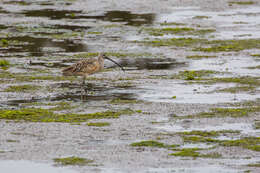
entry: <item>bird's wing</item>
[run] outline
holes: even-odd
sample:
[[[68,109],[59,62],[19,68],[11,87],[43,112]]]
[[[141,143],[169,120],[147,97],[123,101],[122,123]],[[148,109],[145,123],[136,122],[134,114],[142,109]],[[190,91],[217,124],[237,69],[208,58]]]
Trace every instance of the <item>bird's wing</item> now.
[[[91,67],[95,65],[95,60],[93,59],[87,59],[89,60],[84,60],[80,61],[72,66],[74,66],[74,67],[72,71],[73,73],[82,72],[86,70],[84,69]]]

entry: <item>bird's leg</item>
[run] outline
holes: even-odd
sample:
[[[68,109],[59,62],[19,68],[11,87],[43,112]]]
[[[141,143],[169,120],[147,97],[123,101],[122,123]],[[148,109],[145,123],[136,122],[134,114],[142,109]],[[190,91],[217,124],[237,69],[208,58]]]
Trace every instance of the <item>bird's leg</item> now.
[[[84,100],[85,100],[87,93],[87,88],[84,87],[85,83],[86,76],[85,74],[82,78],[81,92],[81,99]]]
[[[81,90],[81,100],[84,100],[84,95],[85,93],[84,92],[85,88],[84,90],[85,80],[86,76],[85,75],[82,77]]]
[[[86,77],[85,74],[82,78],[82,86],[85,85],[85,81]]]

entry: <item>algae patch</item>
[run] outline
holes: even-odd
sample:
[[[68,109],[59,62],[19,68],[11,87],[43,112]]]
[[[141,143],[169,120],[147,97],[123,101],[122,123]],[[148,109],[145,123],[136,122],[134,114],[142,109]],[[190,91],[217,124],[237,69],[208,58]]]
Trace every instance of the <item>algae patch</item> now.
[[[211,112],[203,112],[196,114],[192,115],[188,115],[179,117],[180,118],[204,118],[221,117],[231,117],[236,118],[249,116],[249,113],[258,112],[260,112],[260,106],[250,106],[252,107],[236,108],[213,108],[212,107]]]
[[[136,147],[151,147],[166,148],[174,148],[177,146],[175,145],[167,145],[163,143],[151,140],[147,140],[149,141],[144,141],[133,143],[132,142],[131,146]]]
[[[111,124],[107,122],[90,122],[86,124],[88,125],[86,126],[90,126],[101,127],[108,126]]]
[[[20,120],[32,122],[58,122],[69,123],[84,122],[90,119],[98,119],[113,118],[117,118],[122,115],[126,114],[127,115],[133,114],[135,112],[129,109],[128,109],[116,111],[110,111],[100,112],[85,114],[75,114],[71,113],[65,114],[57,114],[52,111],[43,109],[38,109],[30,108],[32,109],[25,108],[27,109],[13,110],[0,110],[0,119],[3,119],[20,121]]]
[[[42,87],[41,86],[33,85],[19,85],[17,86],[10,86],[3,91],[8,92],[29,92],[38,90]]]
[[[55,163],[66,166],[69,165],[73,165],[82,166],[90,164],[88,163],[93,163],[93,160],[88,159],[84,158],[76,157],[67,157],[65,158],[55,158],[53,159]]]
[[[252,5],[256,2],[252,1],[231,1],[227,3],[229,3],[229,5],[237,4],[235,5]]]
[[[192,55],[190,56],[186,56],[186,58],[191,59],[203,59],[206,58],[204,59],[211,58],[216,58],[217,56],[201,55]]]
[[[251,150],[258,151],[259,153],[260,149],[260,137],[245,137],[247,138],[242,138],[237,140],[233,140],[225,141],[221,142],[220,145],[228,147],[236,146],[244,148]]]
[[[8,60],[2,59],[4,60],[0,60],[0,67],[6,67],[10,65],[10,62]]]
[[[186,149],[181,149],[181,150],[175,153],[170,154],[171,156],[186,157],[191,157],[195,158],[199,157],[206,158],[218,158],[222,157],[222,155],[218,153],[214,152],[206,154],[202,154],[199,152],[198,151],[203,149],[197,148],[184,148]]]
[[[237,130],[228,130],[212,131],[203,131],[195,130],[193,131],[184,132],[180,132],[177,134],[184,135],[189,135],[187,136],[193,135],[205,137],[215,137],[225,134],[231,134],[229,133],[233,134],[236,133],[234,134],[238,134],[241,132]]]

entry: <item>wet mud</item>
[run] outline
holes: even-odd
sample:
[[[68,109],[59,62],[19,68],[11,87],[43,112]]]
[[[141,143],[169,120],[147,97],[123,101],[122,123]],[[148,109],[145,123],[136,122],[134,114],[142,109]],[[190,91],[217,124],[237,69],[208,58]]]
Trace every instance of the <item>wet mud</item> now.
[[[255,0],[245,3],[222,1],[193,0],[189,1],[138,1],[95,1],[68,0],[54,1],[16,1],[6,0],[0,3],[0,169],[6,172],[14,172],[16,168],[23,172],[35,172],[36,169],[47,172],[160,172],[214,172],[219,173],[242,172],[259,173],[260,130],[259,123],[260,102],[259,98],[260,86],[259,58],[260,54],[259,46],[260,4]],[[62,69],[82,59],[95,57],[102,51],[125,68],[125,73],[109,61],[105,61],[105,70],[88,76],[83,86],[81,77],[61,75]],[[57,159],[66,162],[66,166],[55,163]],[[91,159],[91,163],[83,162]],[[58,120],[54,117],[63,117]]]

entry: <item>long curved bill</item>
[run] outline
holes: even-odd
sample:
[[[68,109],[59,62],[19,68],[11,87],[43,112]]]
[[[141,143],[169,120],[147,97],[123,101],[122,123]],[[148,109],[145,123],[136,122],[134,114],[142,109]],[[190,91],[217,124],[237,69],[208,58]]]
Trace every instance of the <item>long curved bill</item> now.
[[[103,58],[106,59],[107,59],[111,61],[120,67],[122,70],[123,71],[125,72],[125,70],[122,66],[112,59],[111,59],[106,56],[106,57]]]

